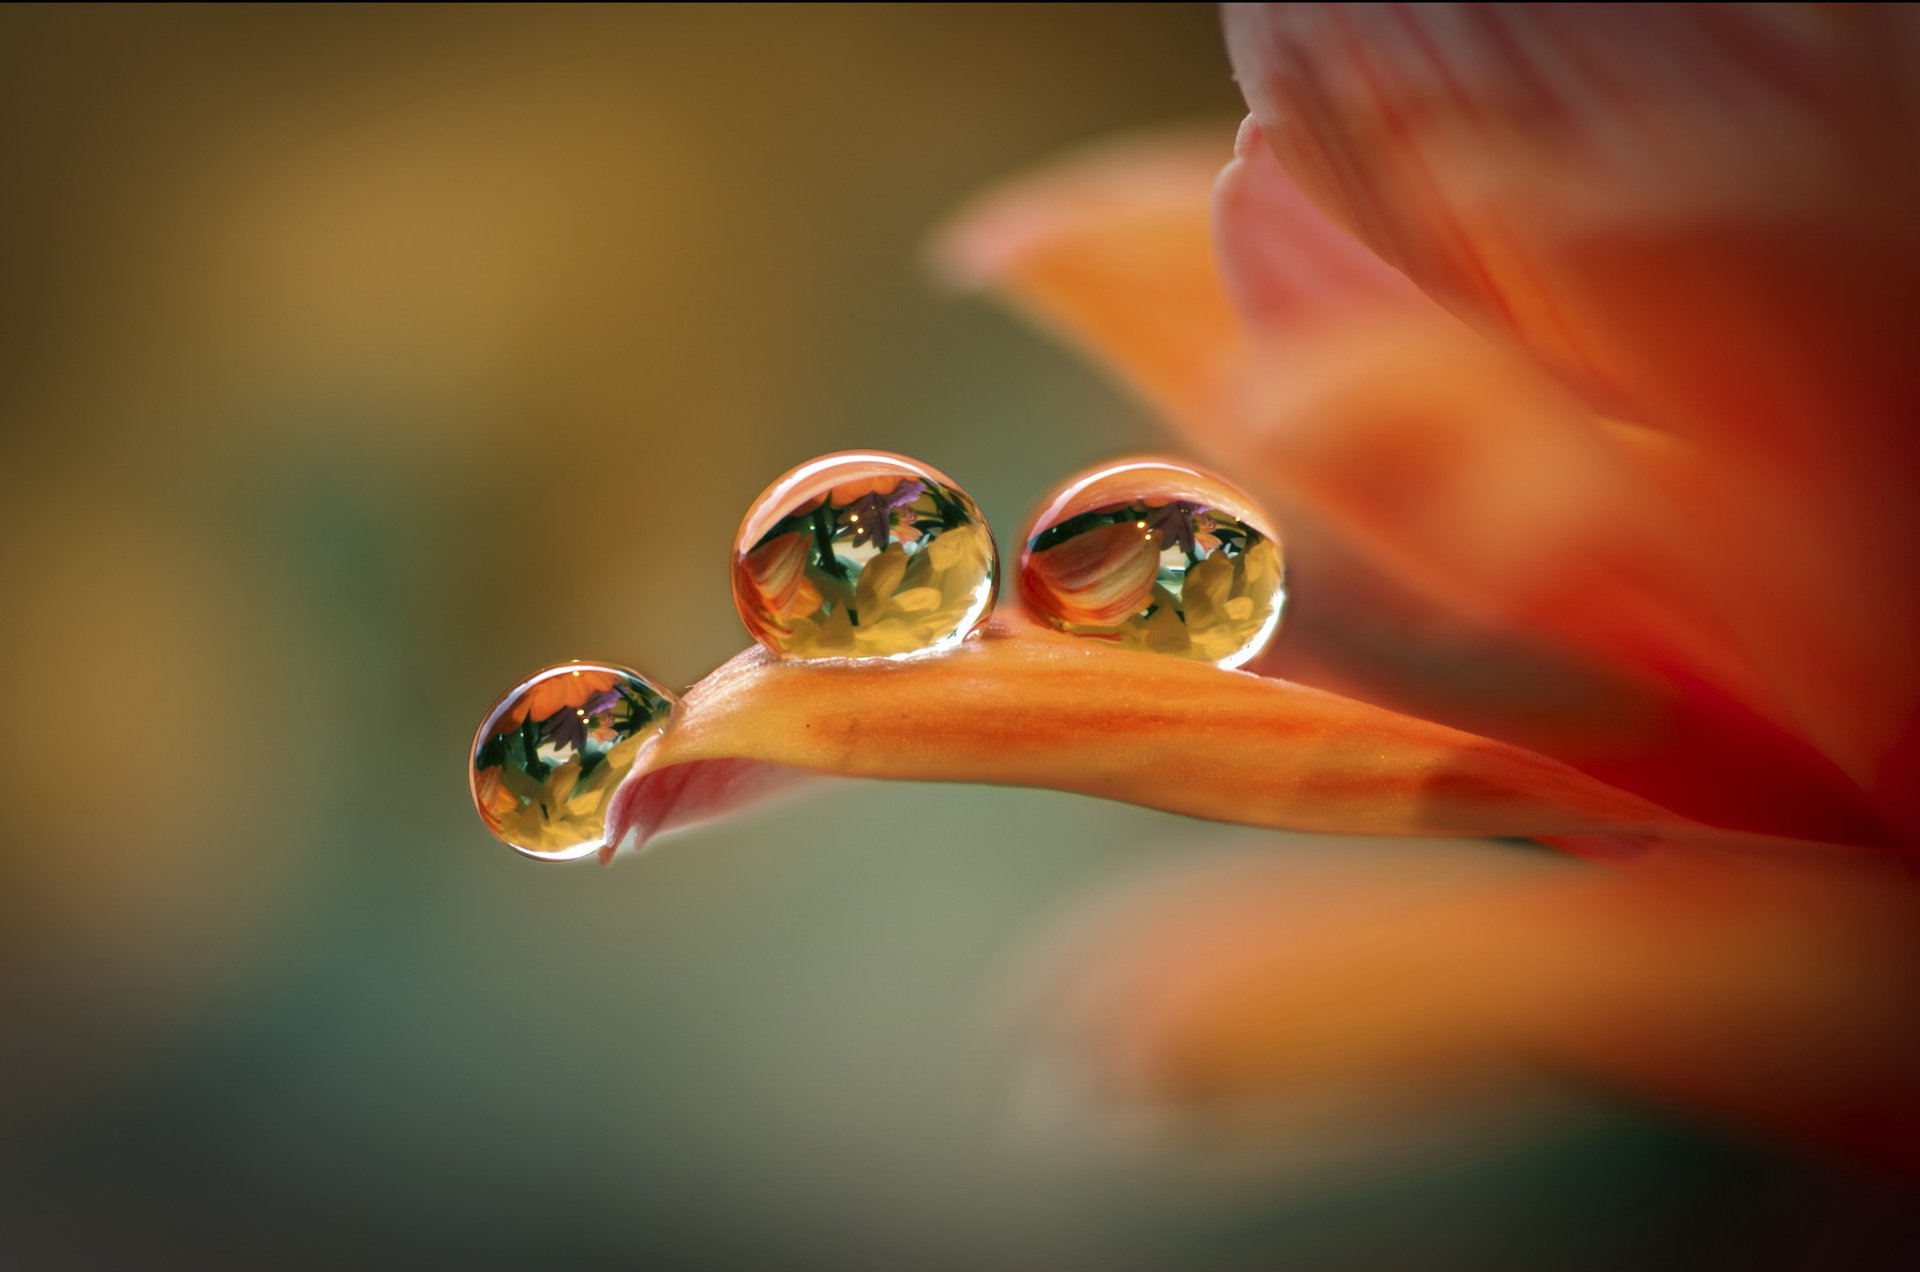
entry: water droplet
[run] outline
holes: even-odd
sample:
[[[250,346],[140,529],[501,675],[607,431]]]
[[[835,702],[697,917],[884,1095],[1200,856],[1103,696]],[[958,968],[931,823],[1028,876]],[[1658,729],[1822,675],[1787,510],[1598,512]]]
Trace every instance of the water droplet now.
[[[1285,600],[1284,564],[1279,542],[1250,498],[1218,477],[1181,465],[1155,460],[1132,460],[1087,471],[1058,490],[1029,525],[1021,557],[1021,593],[1032,615],[1058,629],[1127,648],[1167,653],[1236,668],[1260,653],[1276,632]]]
[[[755,640],[787,657],[896,657],[951,647],[975,631],[990,613],[997,589],[998,561],[990,530],[973,500],[948,477],[917,461],[884,452],[844,452],[820,457],[780,477],[752,505],[736,538],[732,574],[733,595],[743,621]]]
[[[677,699],[631,670],[608,664],[571,662],[538,671],[502,696],[489,710],[473,740],[469,789],[482,819],[496,837],[524,855],[543,860],[572,860],[594,854],[605,842],[605,821],[609,800],[648,742],[663,732]]]

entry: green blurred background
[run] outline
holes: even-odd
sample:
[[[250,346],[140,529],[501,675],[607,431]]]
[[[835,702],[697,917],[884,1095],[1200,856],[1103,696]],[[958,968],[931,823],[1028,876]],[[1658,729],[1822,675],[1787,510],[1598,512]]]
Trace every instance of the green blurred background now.
[[[964,480],[1004,536],[1056,475],[1156,437],[1150,422],[1071,360],[979,303],[939,295],[918,258],[930,226],[984,185],[1073,144],[1140,124],[1217,119],[1225,159],[1238,108],[1209,6],[1008,8],[12,8],[0,14],[5,572],[5,1040],[0,1042],[0,1263],[17,1268],[448,1266],[1087,1268],[1687,1266],[1711,1251],[1749,1266],[1793,1266],[1839,1239],[1802,1218],[1829,1193],[1852,1223],[1884,1208],[1837,1179],[1590,1097],[1562,1096],[1524,1128],[1351,1168],[1221,1162],[1204,1146],[1119,1154],[1069,1113],[1026,1118],[980,1022],[1062,909],[1167,858],[1327,849],[1048,793],[858,785],[681,837],[612,870],[536,866],[492,845],[466,803],[463,748],[491,696],[530,667],[572,656],[621,660],[682,686],[741,647],[724,557],[745,503],[784,468],[824,450],[875,445],[917,454]],[[1541,867],[1520,848],[1432,846]]]

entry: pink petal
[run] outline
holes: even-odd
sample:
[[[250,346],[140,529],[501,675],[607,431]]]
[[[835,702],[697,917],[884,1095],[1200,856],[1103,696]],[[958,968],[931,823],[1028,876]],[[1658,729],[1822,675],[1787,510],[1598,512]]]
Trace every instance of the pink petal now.
[[[620,787],[609,806],[608,826],[616,829],[598,855],[602,864],[610,864],[622,846],[642,850],[654,836],[737,814],[803,786],[808,776],[800,770],[743,758],[719,758],[659,766],[645,764]]]

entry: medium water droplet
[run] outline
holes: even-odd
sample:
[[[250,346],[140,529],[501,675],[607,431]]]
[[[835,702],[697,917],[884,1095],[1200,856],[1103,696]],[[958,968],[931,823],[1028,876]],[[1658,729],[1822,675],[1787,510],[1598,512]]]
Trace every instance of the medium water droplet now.
[[[1281,545],[1250,498],[1221,479],[1193,468],[1156,460],[1134,460],[1093,469],[1057,490],[1030,524],[1021,555],[1021,593],[1032,615],[1060,630],[1127,648],[1167,653],[1236,668],[1260,653],[1276,632],[1286,597]]]
[[[501,697],[488,712],[473,740],[469,788],[480,816],[494,836],[524,855],[543,860],[573,860],[593,854],[605,843],[605,820],[610,796],[629,772],[644,746],[663,731],[677,699],[632,670],[608,664],[572,662],[537,671]]]
[[[736,538],[732,574],[733,595],[743,621],[754,638],[777,654],[794,658],[895,657],[951,647],[975,631],[990,613],[997,589],[998,561],[990,530],[972,499],[952,479],[917,461],[885,452],[845,452],[820,457],[780,477],[752,505]]]

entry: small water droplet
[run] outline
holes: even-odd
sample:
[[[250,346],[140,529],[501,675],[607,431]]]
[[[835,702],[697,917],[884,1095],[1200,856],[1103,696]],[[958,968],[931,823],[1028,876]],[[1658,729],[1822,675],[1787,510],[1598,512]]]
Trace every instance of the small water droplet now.
[[[752,504],[736,538],[732,574],[733,595],[744,624],[758,642],[786,658],[897,657],[954,646],[980,627],[991,610],[997,589],[998,561],[991,533],[974,501],[948,477],[916,460],[884,452],[842,452],[814,459],[779,478]]]
[[[674,696],[629,669],[609,664],[574,662],[539,670],[503,695],[487,713],[473,741],[469,778],[471,794],[482,820],[497,838],[524,855],[543,860],[571,860],[595,854],[605,843],[605,820],[610,797],[634,765],[643,747],[663,731],[677,702]]]
[[[1047,500],[1024,536],[1020,567],[1022,595],[1032,615],[1060,630],[1126,648],[1162,652],[1237,668],[1262,651],[1277,629],[1285,602],[1284,564],[1280,544],[1251,498],[1216,476],[1182,465],[1154,460],[1131,460],[1094,469],[1070,481]]]

